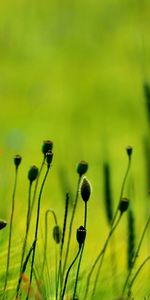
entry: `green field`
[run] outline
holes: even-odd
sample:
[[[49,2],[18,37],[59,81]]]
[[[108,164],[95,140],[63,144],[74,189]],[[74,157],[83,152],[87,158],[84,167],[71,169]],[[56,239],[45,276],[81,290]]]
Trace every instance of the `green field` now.
[[[13,250],[11,266],[15,266],[12,272],[10,286],[14,287],[16,283],[19,265],[19,259],[15,253],[19,251],[24,233],[25,217],[27,206],[28,189],[27,174],[30,166],[34,164],[39,167],[42,159],[41,150],[43,140],[49,139],[54,142],[54,155],[52,169],[47,180],[43,196],[41,211],[39,247],[37,251],[39,256],[42,250],[44,215],[46,208],[54,207],[61,225],[63,221],[65,193],[69,191],[74,198],[77,183],[76,164],[82,159],[90,163],[87,177],[90,181],[92,186],[92,193],[88,208],[88,232],[82,267],[83,276],[89,268],[95,256],[103,244],[108,232],[108,226],[104,211],[103,180],[102,166],[105,159],[110,162],[112,185],[112,193],[115,207],[119,198],[121,186],[127,164],[126,147],[130,144],[133,148],[133,157],[130,174],[125,189],[125,196],[131,198],[131,205],[135,213],[137,242],[144,226],[149,208],[146,171],[145,164],[144,142],[149,136],[149,131],[143,86],[145,81],[150,82],[150,5],[149,0],[100,0],[52,1],[2,0],[0,4],[0,106],[0,191],[1,195],[0,208],[0,218],[5,219],[9,223],[14,176],[13,158],[18,152],[22,157],[22,163],[20,167],[16,198],[16,206],[14,223]],[[119,295],[126,272],[126,250],[127,236],[126,229],[127,218],[125,217],[115,235],[116,243],[116,253],[118,257],[118,273],[115,280],[118,284],[118,295],[113,295],[113,282],[109,248],[101,275],[102,284],[99,288],[96,299],[112,300]],[[148,263],[135,283],[134,294],[135,300],[143,299],[149,292],[148,278],[150,274]],[[1,278],[4,277],[6,262],[7,245],[9,229],[9,225],[0,234],[0,242],[1,246],[0,263],[2,267]],[[82,224],[83,204],[80,198],[74,225],[74,231]],[[148,238],[145,238],[139,259],[141,263],[148,253]],[[72,248],[71,258],[76,252],[76,241],[72,239]],[[80,285],[81,291],[85,283],[82,279]],[[55,256],[52,249],[51,259]],[[0,282],[1,291],[4,283]],[[82,300],[82,292],[78,299]],[[49,243],[53,243],[51,236]],[[50,223],[51,230],[53,225]]]

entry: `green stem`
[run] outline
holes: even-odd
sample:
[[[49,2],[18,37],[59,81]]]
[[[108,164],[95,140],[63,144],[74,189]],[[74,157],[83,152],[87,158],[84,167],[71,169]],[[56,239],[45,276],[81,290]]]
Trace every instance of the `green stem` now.
[[[61,294],[63,281],[62,283],[62,273],[61,275],[62,267],[62,259],[63,249],[65,236],[66,230],[67,219],[68,213],[69,198],[69,194],[67,192],[66,197],[65,211],[64,218],[63,229],[61,242],[60,253],[59,261],[58,274],[56,289],[56,300],[57,300],[58,296],[59,282],[60,279],[60,296]]]
[[[12,235],[13,220],[14,216],[15,204],[15,198],[17,182],[18,172],[18,167],[16,167],[15,172],[15,178],[13,191],[12,198],[12,206],[10,220],[10,227],[9,234],[8,247],[7,258],[6,269],[5,284],[4,282],[3,298],[4,300],[5,294],[5,293],[7,286],[9,270],[10,260],[11,247]]]
[[[77,253],[74,259],[70,265],[67,271],[64,284],[63,291],[61,296],[61,300],[65,299],[64,298],[66,288],[69,274],[71,269],[73,265],[77,259],[80,253],[81,247],[80,245]]]
[[[77,286],[79,274],[81,263],[83,253],[85,244],[85,241],[84,244],[82,246],[80,255],[77,269],[75,284],[74,288],[73,299],[74,300],[76,295]],[[87,218],[87,202],[85,202],[85,206],[84,217],[84,227],[86,230]]]
[[[50,168],[50,165],[47,165],[47,170],[44,177],[41,187],[38,200],[37,215],[36,220],[35,237],[34,236],[35,243],[34,245],[32,258],[31,265],[30,278],[30,282],[28,291],[27,295],[26,300],[28,300],[30,287],[32,282],[33,270],[35,256],[36,248],[36,244],[38,233],[39,222],[40,212],[41,198],[45,182]]]
[[[133,259],[132,266],[129,271],[123,287],[122,293],[122,297],[124,294],[129,281],[131,274],[135,264],[138,257],[141,246],[146,232],[148,227],[150,223],[150,216],[149,216],[147,221],[146,223],[140,239],[135,255]]]
[[[67,261],[70,247],[70,243],[71,239],[72,229],[75,213],[77,205],[78,197],[79,193],[79,189],[82,176],[79,175],[77,186],[77,189],[75,199],[73,206],[72,214],[70,222],[69,231],[67,245],[66,253],[64,262],[62,274],[62,278],[64,277],[64,273],[66,268]]]
[[[148,256],[143,262],[140,266],[136,272],[129,285],[128,292],[128,296],[132,295],[131,294],[131,290],[135,280],[142,269],[147,262],[150,258],[150,256]]]

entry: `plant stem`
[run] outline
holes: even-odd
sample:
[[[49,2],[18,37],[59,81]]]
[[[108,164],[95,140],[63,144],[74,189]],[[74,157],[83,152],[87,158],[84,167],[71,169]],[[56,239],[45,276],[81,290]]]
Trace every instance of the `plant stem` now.
[[[134,282],[138,275],[141,270],[150,258],[150,256],[148,256],[143,262],[140,266],[136,272],[129,285],[128,292],[128,297],[130,297],[131,293],[132,285],[133,287]]]
[[[79,274],[81,263],[83,253],[84,249],[85,241],[82,246],[80,255],[77,269],[75,284],[74,288],[73,299],[74,300],[74,299],[76,295],[77,286]],[[85,202],[84,218],[84,227],[86,230],[87,218],[87,202]]]
[[[64,274],[66,267],[69,251],[71,238],[72,230],[73,223],[76,209],[78,199],[79,191],[80,184],[82,176],[79,175],[77,186],[76,194],[75,199],[73,206],[72,214],[69,227],[69,231],[67,245],[66,253],[64,262],[62,274],[62,279],[64,276]]]
[[[67,284],[67,280],[68,280],[69,273],[73,265],[77,259],[80,253],[81,247],[80,245],[77,253],[74,259],[70,265],[67,271],[64,284],[63,291],[61,296],[61,300],[65,299],[64,298],[66,288]]]
[[[129,281],[132,271],[138,257],[141,246],[145,235],[147,229],[150,223],[150,216],[149,216],[147,221],[146,223],[140,239],[137,249],[135,253],[135,255],[132,262],[132,269],[131,267],[129,271],[123,287],[122,293],[122,297],[124,294]]]
[[[7,255],[6,272],[4,287],[3,294],[3,300],[5,296],[5,293],[7,286],[9,272],[10,258],[11,249],[12,233],[13,221],[15,206],[15,198],[17,182],[18,172],[18,167],[16,167],[15,170],[15,178],[13,191],[12,198],[12,206],[10,220],[10,228],[9,232],[8,249]]]
[[[60,253],[59,261],[58,274],[56,289],[56,300],[57,300],[58,296],[59,282],[60,279],[60,296],[61,294],[63,281],[62,283],[62,276],[61,272],[62,266],[62,256],[64,243],[66,228],[67,221],[68,211],[69,199],[69,195],[67,192],[66,197],[65,211],[64,218],[63,229],[61,242]]]
[[[104,245],[102,249],[99,253],[94,262],[87,278],[86,288],[84,298],[84,300],[86,300],[87,295],[89,288],[91,277],[96,266],[98,262],[102,255],[102,262],[100,262],[100,263],[97,274],[96,279],[99,275],[99,272],[103,261],[103,257],[107,247],[109,241],[120,220],[122,215],[121,213],[117,221],[116,220],[116,224],[112,227],[111,228],[108,235]],[[94,287],[93,290],[95,289]]]
[[[38,203],[37,212],[36,223],[35,234],[35,238],[34,236],[35,243],[33,248],[33,252],[31,264],[30,279],[30,281],[27,295],[26,300],[28,300],[30,288],[32,281],[33,270],[35,255],[36,248],[36,244],[38,233],[39,222],[40,212],[41,198],[43,190],[44,185],[50,168],[50,167],[49,163],[47,166],[47,170],[44,177],[41,187],[38,199]]]

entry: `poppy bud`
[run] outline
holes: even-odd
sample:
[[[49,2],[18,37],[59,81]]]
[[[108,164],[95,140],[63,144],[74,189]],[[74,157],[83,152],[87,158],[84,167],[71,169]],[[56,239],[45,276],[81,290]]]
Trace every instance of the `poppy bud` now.
[[[46,160],[49,167],[51,163],[53,158],[53,154],[51,150],[49,150],[46,154]]]
[[[80,226],[77,230],[76,237],[79,244],[80,245],[82,245],[84,243],[86,235],[86,229],[82,226]]]
[[[28,177],[29,181],[32,182],[35,180],[36,180],[36,179],[38,175],[38,168],[34,165],[32,166],[31,166],[30,170],[29,168]]]
[[[126,149],[128,156],[131,156],[133,151],[133,148],[130,146],[129,145]]]
[[[51,140],[47,140],[43,142],[42,149],[43,154],[44,154],[45,156],[48,151],[52,151],[53,146],[53,142]]]
[[[84,176],[84,178],[81,185],[81,194],[83,201],[87,202],[89,199],[91,192],[91,187],[89,182]]]
[[[77,173],[81,176],[87,172],[88,168],[88,163],[86,161],[82,160],[78,163],[77,168]]]
[[[16,167],[17,169],[20,164],[22,159],[23,158],[19,155],[15,155],[14,159],[14,163]]]
[[[128,208],[129,204],[129,200],[126,198],[122,198],[119,205],[119,209],[121,213],[121,214],[125,212]]]
[[[0,230],[4,228],[5,226],[6,228],[7,222],[5,220],[0,220]]]
[[[53,229],[53,237],[56,243],[59,244],[61,239],[61,231],[59,226],[57,225],[55,225]]]

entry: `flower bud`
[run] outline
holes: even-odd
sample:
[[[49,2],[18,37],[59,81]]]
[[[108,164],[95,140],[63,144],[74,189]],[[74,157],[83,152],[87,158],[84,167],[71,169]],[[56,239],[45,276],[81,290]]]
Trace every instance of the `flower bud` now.
[[[81,185],[81,195],[84,202],[87,202],[89,199],[91,192],[91,186],[88,180],[84,177],[84,178]]]
[[[126,149],[128,156],[131,156],[133,151],[133,148],[130,146],[129,145]]]
[[[61,231],[59,226],[57,225],[55,225],[53,229],[53,237],[56,243],[59,244],[61,239]]]
[[[16,167],[17,169],[20,164],[22,159],[23,158],[19,155],[15,155],[14,159],[14,163]]]
[[[53,146],[53,142],[51,140],[47,140],[43,142],[42,149],[43,154],[44,154],[45,156],[48,151],[52,151]]]
[[[82,160],[78,163],[77,168],[77,173],[81,176],[87,172],[88,168],[88,163],[86,161]]]
[[[80,246],[81,245],[84,243],[86,235],[86,229],[82,226],[81,226],[77,229],[76,236],[77,240]]]
[[[129,202],[128,198],[124,198],[126,197],[123,198],[120,200],[119,209],[121,213],[121,214],[125,212],[128,208],[129,204]]]
[[[29,168],[28,177],[29,181],[32,182],[35,180],[36,180],[36,179],[38,175],[38,168],[34,165],[32,166],[31,166],[30,170]]]
[[[5,226],[6,228],[7,222],[5,220],[0,220],[0,230],[4,228]]]
[[[53,154],[51,150],[49,150],[46,154],[46,161],[48,165],[49,167],[51,163],[53,158]]]

